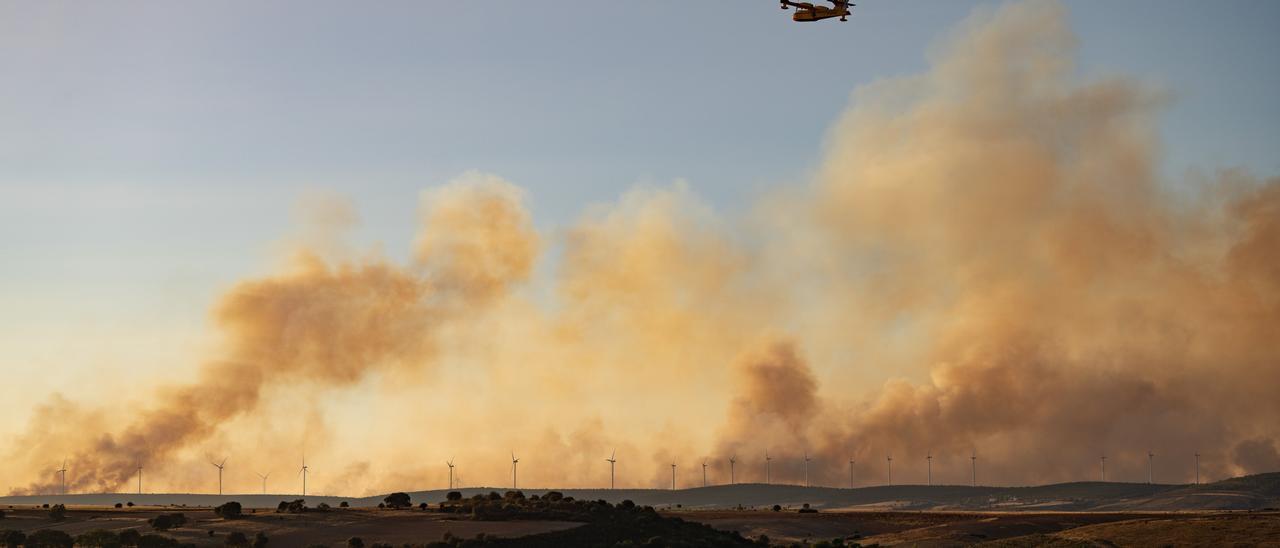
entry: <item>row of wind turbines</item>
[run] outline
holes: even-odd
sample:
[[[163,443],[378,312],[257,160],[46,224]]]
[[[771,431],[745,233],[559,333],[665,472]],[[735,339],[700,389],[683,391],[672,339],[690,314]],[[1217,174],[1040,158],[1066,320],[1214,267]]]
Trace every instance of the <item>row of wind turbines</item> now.
[[[223,495],[223,475],[226,465],[227,457],[220,461],[210,460],[210,464],[218,470],[218,495]],[[774,458],[766,448],[763,453],[765,484],[772,484],[771,465]],[[615,449],[605,461],[610,464],[609,489],[616,489],[615,467],[618,462]],[[810,464],[813,460],[806,451],[803,455],[803,485],[810,488]],[[518,465],[520,461],[513,451],[511,455],[511,469],[512,489],[518,489]],[[301,479],[301,495],[305,497],[307,476],[310,470],[304,457],[298,473]],[[61,467],[54,471],[60,475],[62,495],[68,494],[66,482],[67,462],[64,458]],[[729,484],[736,484],[736,466],[738,459],[736,453],[727,459],[730,473]],[[856,484],[856,460],[852,457],[848,460],[849,470],[848,487],[852,489]],[[1147,450],[1147,484],[1153,483],[1154,452]],[[971,463],[971,486],[977,487],[977,456],[975,451],[969,456]],[[449,490],[455,489],[455,458],[446,461],[449,472]],[[933,455],[930,450],[926,455],[927,485],[933,485],[932,470]],[[890,453],[886,458],[886,485],[893,485],[892,471],[893,457]],[[143,467],[140,461],[137,466],[137,494],[143,494]],[[671,490],[677,490],[677,462],[670,463],[671,471]],[[702,487],[709,486],[707,471],[710,459],[704,459],[702,463]],[[272,471],[254,473],[262,480],[262,493],[267,495],[267,481]],[[1106,481],[1106,464],[1108,456],[1100,455],[1100,481]],[[1195,463],[1195,485],[1200,483],[1200,455],[1197,451],[1194,455]]]
[[[605,460],[610,465],[609,489],[614,490],[616,486],[615,468],[617,461],[615,448]],[[811,488],[809,466],[813,459],[806,452],[803,454],[804,486]],[[773,458],[765,448],[764,453],[765,475],[765,484],[772,484],[771,465]],[[853,489],[856,484],[856,460],[852,457],[848,460],[849,470],[848,488]],[[971,486],[977,487],[977,457],[975,449],[969,458],[971,462]],[[517,473],[519,460],[513,451],[511,455],[512,471],[512,489],[518,489]],[[727,458],[730,469],[730,484],[736,484],[736,465],[738,461],[737,454]],[[932,469],[933,454],[930,450],[926,455],[927,485],[933,486]],[[892,486],[892,471],[893,455],[886,455],[886,486]],[[455,489],[455,459],[451,458],[446,463],[449,468],[449,489]],[[1153,464],[1154,452],[1147,450],[1148,485],[1153,483]],[[677,490],[677,463],[673,461],[670,465],[671,469],[671,490]],[[707,471],[710,459],[704,459],[702,463],[702,487],[709,486]],[[1195,484],[1200,484],[1200,455],[1197,451],[1194,455],[1195,463]],[[1106,455],[1101,455],[1101,481],[1106,482]]]

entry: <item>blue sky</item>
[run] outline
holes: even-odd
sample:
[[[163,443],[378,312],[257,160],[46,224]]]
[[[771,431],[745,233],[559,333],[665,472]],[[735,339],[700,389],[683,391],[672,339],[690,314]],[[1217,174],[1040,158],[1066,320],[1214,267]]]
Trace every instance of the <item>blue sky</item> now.
[[[496,173],[527,189],[537,224],[547,229],[571,223],[587,204],[609,201],[636,184],[667,184],[680,178],[717,209],[740,209],[764,188],[804,180],[818,158],[823,136],[859,84],[924,70],[930,44],[982,2],[865,0],[849,23],[795,24],[769,0],[636,2],[207,2],[0,2],[0,336],[0,368],[48,367],[113,352],[132,358],[137,341],[119,339],[121,325],[159,340],[202,323],[209,301],[235,279],[268,269],[280,238],[289,232],[292,205],[309,190],[329,189],[353,197],[363,218],[359,241],[383,243],[392,256],[404,256],[413,233],[418,191],[473,169]],[[1211,1],[1066,1],[1079,40],[1082,75],[1127,74],[1167,91],[1173,100],[1161,121],[1167,174],[1239,166],[1265,176],[1280,173],[1280,32],[1280,3],[1264,0]],[[68,350],[57,332],[80,332],[83,348]]]

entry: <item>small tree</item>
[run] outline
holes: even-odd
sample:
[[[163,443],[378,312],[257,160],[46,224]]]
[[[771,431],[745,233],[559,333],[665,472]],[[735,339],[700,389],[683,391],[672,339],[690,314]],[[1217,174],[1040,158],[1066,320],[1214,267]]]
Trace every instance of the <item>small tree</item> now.
[[[234,547],[249,547],[249,540],[243,532],[233,531],[226,536],[224,543],[225,546]]]
[[[114,508],[119,509],[123,508],[123,504],[118,502],[114,504]]]
[[[352,537],[347,540],[347,544],[346,544],[348,548],[364,548],[364,544],[363,540],[359,537]]]
[[[397,492],[391,494],[384,498],[384,502],[386,506],[395,509],[410,507],[411,505],[411,498],[407,493],[401,492]]]
[[[446,496],[446,500],[453,502],[462,500],[463,496],[461,492],[457,491],[449,491]]]
[[[340,508],[347,508],[349,507],[349,503],[346,501],[342,501],[339,505]]]
[[[214,513],[225,520],[237,519],[242,517],[242,505],[235,501],[230,501],[214,508]]]
[[[132,501],[130,501],[126,503],[126,506],[131,508],[132,507],[136,506],[135,505]]]
[[[56,522],[59,522],[64,520],[66,516],[66,507],[62,504],[55,504],[50,508],[49,515],[50,519]]]

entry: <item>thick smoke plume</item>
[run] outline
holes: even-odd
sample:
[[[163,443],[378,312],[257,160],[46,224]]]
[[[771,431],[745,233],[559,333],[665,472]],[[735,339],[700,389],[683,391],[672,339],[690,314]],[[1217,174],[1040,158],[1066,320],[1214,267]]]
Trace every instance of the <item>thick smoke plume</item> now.
[[[137,462],[203,465],[201,451],[282,443],[272,416],[316,431],[306,442],[330,463],[319,489],[347,493],[444,485],[446,459],[457,456],[464,485],[507,483],[510,450],[520,453],[522,485],[599,486],[608,479],[605,456],[618,449],[620,486],[667,486],[672,461],[681,462],[681,485],[697,484],[703,456],[715,462],[713,481],[727,481],[729,455],[738,455],[738,481],[764,480],[763,451],[770,450],[774,482],[800,482],[803,454],[810,454],[813,484],[846,485],[849,459],[857,461],[858,484],[883,481],[885,457],[894,456],[894,482],[924,482],[926,453],[934,455],[934,481],[965,484],[976,451],[980,482],[1008,485],[1097,478],[1098,456],[1107,454],[1109,480],[1145,480],[1146,451],[1155,451],[1157,481],[1187,481],[1193,476],[1192,453],[1200,451],[1206,478],[1280,469],[1280,397],[1280,182],[1229,170],[1204,181],[1162,181],[1153,122],[1166,98],[1123,77],[1083,80],[1072,64],[1074,41],[1058,4],[1035,2],[979,12],[935,48],[928,73],[874,83],[859,90],[829,137],[825,159],[810,185],[779,189],[742,220],[721,218],[682,187],[637,190],[595,209],[542,246],[516,187],[480,174],[425,194],[422,231],[406,267],[385,259],[337,261],[303,253],[286,273],[234,286],[218,303],[213,317],[226,342],[193,382],[164,387],[123,428],[57,397],[37,412],[11,452],[29,492],[51,492],[54,477],[41,462],[71,450],[74,489],[113,490],[128,486]],[[345,413],[313,404],[323,396],[341,400],[337,387],[383,404]],[[171,465],[156,482],[178,490],[202,485]],[[543,248],[557,248],[547,279],[533,274]],[[289,407],[300,391],[311,404]],[[265,458],[245,449],[241,462]]]

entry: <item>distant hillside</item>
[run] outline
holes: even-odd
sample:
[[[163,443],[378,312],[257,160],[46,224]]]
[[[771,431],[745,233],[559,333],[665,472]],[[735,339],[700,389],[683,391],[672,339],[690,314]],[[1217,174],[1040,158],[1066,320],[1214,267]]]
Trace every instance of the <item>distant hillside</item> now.
[[[659,507],[706,508],[758,507],[775,505],[796,506],[806,503],[825,509],[980,510],[1024,511],[1243,510],[1280,507],[1280,472],[1224,480],[1204,485],[1152,485],[1135,483],[1079,482],[1026,487],[989,487],[905,485],[868,487],[852,489],[787,485],[740,484],[678,490],[636,489],[557,489],[565,495],[580,499],[603,499],[614,503],[628,499],[638,504]],[[29,505],[33,504],[104,505],[129,502],[150,506],[176,505],[212,506],[234,499],[248,508],[275,508],[280,501],[300,498],[295,494],[248,494],[226,495],[177,494],[84,494],[76,495],[0,497],[0,505]],[[324,502],[334,507],[344,501],[355,507],[377,506],[384,496],[362,497],[307,496],[308,506]],[[410,491],[414,503],[443,501],[447,490]],[[459,489],[466,496],[508,490],[500,487]],[[550,489],[522,489],[527,495],[542,494]]]

